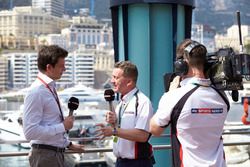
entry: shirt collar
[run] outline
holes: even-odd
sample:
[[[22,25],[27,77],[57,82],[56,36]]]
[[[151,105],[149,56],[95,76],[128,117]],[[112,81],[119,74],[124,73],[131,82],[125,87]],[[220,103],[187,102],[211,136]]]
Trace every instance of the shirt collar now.
[[[206,79],[202,78],[190,77],[192,78],[187,78],[180,82],[180,85],[183,86],[189,84],[193,84],[197,85],[196,84],[198,85],[205,86],[207,87],[211,85],[211,83],[210,79]]]
[[[136,88],[133,89],[125,95],[122,97],[122,101],[126,103],[130,100],[138,89],[139,88],[134,87]]]
[[[38,73],[38,77],[40,77],[45,83],[54,87],[56,86],[56,85],[55,81],[46,75],[40,72]]]

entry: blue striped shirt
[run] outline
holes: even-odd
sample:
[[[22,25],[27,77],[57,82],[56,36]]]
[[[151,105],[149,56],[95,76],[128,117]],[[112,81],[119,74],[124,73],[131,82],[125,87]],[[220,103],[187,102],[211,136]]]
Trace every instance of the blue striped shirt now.
[[[23,125],[24,134],[27,140],[31,140],[31,144],[35,143],[36,144],[45,144],[65,148],[69,143],[69,141],[65,135],[66,130],[65,129],[62,120],[62,116],[58,105],[54,95],[50,91],[39,79],[36,79],[34,83],[31,85],[30,89],[25,98],[24,102]],[[38,76],[49,86],[52,91],[55,86],[55,81],[43,74],[39,72]]]

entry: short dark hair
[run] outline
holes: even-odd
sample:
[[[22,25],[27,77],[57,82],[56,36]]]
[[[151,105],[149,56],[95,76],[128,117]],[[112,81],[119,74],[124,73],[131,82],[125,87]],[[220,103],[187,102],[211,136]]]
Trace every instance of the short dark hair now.
[[[207,52],[206,47],[204,45],[200,44],[196,41],[194,41],[190,39],[186,39],[180,43],[177,48],[176,53],[176,57],[177,59],[181,59],[186,58],[189,62],[190,66],[196,67],[200,69],[204,67],[207,60],[206,61]],[[198,43],[199,45],[194,47],[189,53],[185,50],[191,43]]]
[[[46,71],[46,66],[49,64],[53,66],[54,67],[58,61],[59,58],[63,58],[67,57],[68,53],[66,50],[56,45],[50,45],[48,46],[41,46],[38,52],[38,56],[37,61],[38,69],[41,71]]]
[[[123,76],[126,77],[132,78],[135,83],[137,82],[138,75],[138,71],[136,65],[135,65],[129,61],[120,61],[122,62],[117,62],[114,67],[117,68],[119,68],[123,70]]]

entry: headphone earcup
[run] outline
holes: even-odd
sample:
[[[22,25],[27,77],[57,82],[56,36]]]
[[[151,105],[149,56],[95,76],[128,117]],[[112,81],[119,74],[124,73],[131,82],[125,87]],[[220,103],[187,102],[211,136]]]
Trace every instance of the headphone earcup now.
[[[187,62],[182,59],[177,59],[179,60],[176,60],[174,64],[175,68],[175,72],[178,74],[184,75],[187,74],[188,70],[188,66]]]

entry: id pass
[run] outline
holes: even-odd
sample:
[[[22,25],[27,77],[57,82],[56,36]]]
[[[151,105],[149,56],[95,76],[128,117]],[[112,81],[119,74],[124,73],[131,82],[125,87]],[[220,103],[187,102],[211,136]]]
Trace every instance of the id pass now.
[[[117,136],[113,136],[113,142],[116,143],[117,143],[118,139],[118,137]]]

